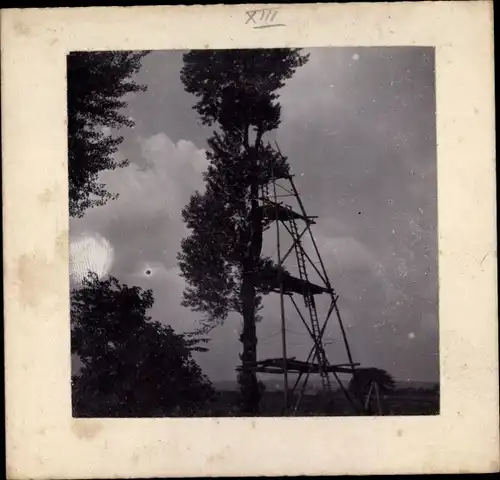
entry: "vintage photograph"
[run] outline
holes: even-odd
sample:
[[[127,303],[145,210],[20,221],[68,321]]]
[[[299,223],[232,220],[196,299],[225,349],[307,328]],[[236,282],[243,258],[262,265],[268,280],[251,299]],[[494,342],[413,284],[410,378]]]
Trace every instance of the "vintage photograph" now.
[[[499,469],[498,334],[493,19],[490,1],[251,5],[88,7],[2,10],[2,170],[4,246],[6,477],[11,479],[256,477],[470,473],[495,472]]]
[[[302,48],[166,51],[107,51],[71,52],[67,57],[68,155],[70,233],[72,401],[73,417],[160,417],[418,415],[439,415],[439,393],[435,56],[431,47]]]

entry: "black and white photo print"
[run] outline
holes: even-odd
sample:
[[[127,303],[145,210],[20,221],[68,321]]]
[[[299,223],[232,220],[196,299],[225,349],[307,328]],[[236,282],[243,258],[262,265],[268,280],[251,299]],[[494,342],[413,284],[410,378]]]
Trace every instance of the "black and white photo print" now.
[[[127,51],[71,51],[67,57],[68,158],[69,189],[72,385],[73,417],[163,417],[439,415],[439,392],[435,50],[431,47],[401,47],[353,47]]]
[[[6,476],[11,479],[265,477],[470,473],[494,472],[499,470],[498,322],[493,21],[491,1],[469,2],[358,2],[317,4],[90,7],[2,10],[2,190],[4,238]]]

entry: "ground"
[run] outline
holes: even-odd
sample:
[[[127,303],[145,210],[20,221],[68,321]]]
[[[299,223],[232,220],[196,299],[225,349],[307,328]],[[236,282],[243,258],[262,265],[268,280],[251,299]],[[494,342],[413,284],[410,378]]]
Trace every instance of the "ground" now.
[[[381,399],[384,415],[439,415],[439,392],[435,389],[409,389],[399,389]],[[321,394],[312,394],[304,395],[300,408],[297,413],[300,416],[319,416],[323,415],[340,416],[347,416],[358,415],[341,391],[336,391],[332,393],[331,411],[328,407],[327,403]],[[212,401],[203,412],[198,413],[202,416],[218,416],[223,417],[237,415],[237,404],[240,394],[236,391],[223,391],[219,390]],[[283,402],[283,392],[265,392],[261,404],[261,416],[282,416]],[[290,404],[294,403],[292,398]]]

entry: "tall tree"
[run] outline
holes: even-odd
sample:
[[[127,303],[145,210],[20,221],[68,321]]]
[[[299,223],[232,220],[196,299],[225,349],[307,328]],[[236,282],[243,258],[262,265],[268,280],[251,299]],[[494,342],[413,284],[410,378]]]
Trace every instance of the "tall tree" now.
[[[98,181],[100,172],[126,166],[128,161],[118,161],[113,157],[124,138],[107,133],[104,127],[115,129],[134,126],[134,122],[121,112],[127,104],[124,99],[127,94],[145,90],[144,86],[136,84],[131,78],[141,68],[141,60],[148,52],[72,52],[67,57],[67,97],[68,131],[69,205],[70,216],[81,217],[87,209],[104,204],[117,196],[107,191],[106,186]]]
[[[297,49],[260,49],[245,50],[192,51],[184,55],[184,63],[181,75],[186,91],[200,98],[194,107],[204,124],[215,127],[213,135],[208,141],[209,149],[207,154],[210,164],[204,176],[206,189],[203,193],[195,192],[181,214],[192,234],[183,240],[178,258],[182,274],[188,285],[184,293],[183,305],[204,313],[204,326],[209,329],[223,322],[231,310],[243,316],[243,327],[240,339],[243,346],[241,371],[239,378],[242,395],[242,413],[246,415],[258,414],[260,391],[253,365],[257,358],[256,322],[265,288],[259,281],[259,274],[266,269],[271,271],[275,268],[270,259],[261,257],[262,233],[266,225],[258,200],[259,187],[269,182],[273,175],[278,178],[288,173],[287,161],[263,141],[264,135],[279,126],[281,111],[278,92],[299,67],[309,58]]]
[[[72,291],[71,304],[71,319],[72,353],[78,355],[83,365],[80,371],[73,376],[73,409],[75,416],[110,417],[142,417],[178,415],[189,416],[195,414],[212,395],[212,386],[192,357],[192,351],[206,351],[201,342],[207,342],[189,335],[176,334],[172,328],[150,319],[146,313],[154,301],[152,291],[120,284],[114,277],[101,281],[94,273],[84,279],[82,287]]]

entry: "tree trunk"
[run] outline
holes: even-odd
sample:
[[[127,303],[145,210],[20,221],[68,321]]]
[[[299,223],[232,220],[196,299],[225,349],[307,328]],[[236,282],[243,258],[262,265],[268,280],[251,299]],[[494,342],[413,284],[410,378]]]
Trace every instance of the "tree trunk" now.
[[[240,339],[242,343],[243,351],[241,356],[242,364],[242,370],[239,378],[242,400],[241,409],[241,413],[247,416],[257,415],[259,413],[260,393],[258,386],[257,376],[253,368],[257,359],[257,343],[255,313],[255,284],[253,271],[246,271],[243,276],[241,293],[243,312],[243,330]]]
[[[242,397],[241,413],[247,416],[258,415],[261,395],[256,374],[254,369],[257,357],[256,312],[256,275],[261,253],[263,229],[262,220],[262,211],[258,202],[258,194],[259,186],[255,176],[250,182],[250,200],[251,206],[249,214],[250,234],[249,247],[243,262],[243,275],[241,291],[241,298],[243,318],[243,329],[240,339],[242,343],[243,351],[241,356],[242,364],[242,370],[239,379]],[[258,144],[254,148],[256,167],[257,169],[257,153]]]

